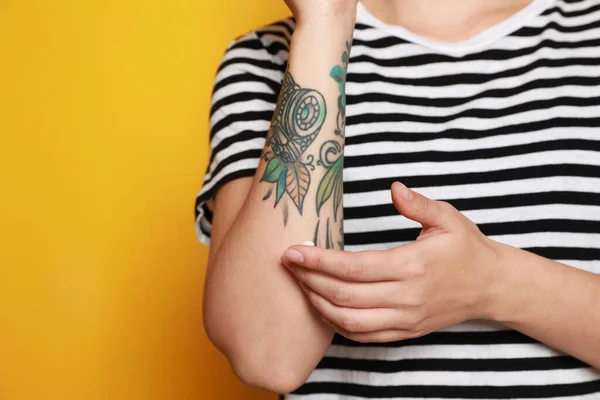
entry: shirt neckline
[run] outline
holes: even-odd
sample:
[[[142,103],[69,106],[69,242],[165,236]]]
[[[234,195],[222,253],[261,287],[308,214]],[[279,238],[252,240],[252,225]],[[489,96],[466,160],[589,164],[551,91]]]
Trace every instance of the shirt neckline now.
[[[382,21],[370,13],[359,0],[358,4],[357,21],[376,27],[380,28],[400,38],[432,49],[438,52],[454,56],[462,56],[476,50],[487,46],[493,42],[512,33],[525,26],[533,19],[537,17],[554,4],[555,0],[532,0],[528,5],[513,15],[478,34],[470,39],[460,42],[445,42],[433,40],[416,34],[399,25],[388,24]]]

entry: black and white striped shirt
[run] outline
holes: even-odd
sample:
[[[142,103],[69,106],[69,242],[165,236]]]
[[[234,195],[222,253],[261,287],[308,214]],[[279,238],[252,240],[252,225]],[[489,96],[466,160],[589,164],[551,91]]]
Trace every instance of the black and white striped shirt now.
[[[399,215],[390,201],[389,185],[397,179],[431,198],[448,201],[477,224],[490,238],[595,273],[600,273],[600,0],[534,0],[521,12],[468,41],[456,44],[440,43],[415,35],[401,27],[384,24],[359,6],[347,84],[347,122],[344,174],[344,229],[347,250],[390,249],[416,239],[420,226]],[[485,321],[470,321],[418,339],[382,344],[358,344],[337,335],[327,353],[309,380],[288,399],[337,399],[382,398],[522,399],[539,398],[600,399],[600,371],[506,327]],[[291,18],[247,34],[230,44],[217,74],[211,112],[211,159],[197,203],[197,234],[202,241],[208,244],[211,230],[211,200],[219,186],[234,179],[254,175],[265,140],[284,72],[294,23]]]

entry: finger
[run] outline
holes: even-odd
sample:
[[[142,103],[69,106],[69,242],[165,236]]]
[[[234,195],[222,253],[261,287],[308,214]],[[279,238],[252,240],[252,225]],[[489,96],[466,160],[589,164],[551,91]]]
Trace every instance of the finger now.
[[[389,343],[401,341],[417,337],[413,332],[401,330],[386,330],[373,332],[361,333],[348,332],[334,328],[338,334],[356,342],[365,343]]]
[[[331,250],[308,246],[292,246],[282,255],[282,262],[287,265],[295,264],[316,271],[333,276],[345,281],[365,282],[392,281],[401,279],[402,275],[401,267],[406,262],[400,257],[393,257],[392,251],[370,251],[354,252]]]
[[[334,325],[345,331],[352,332],[368,332],[384,330],[394,328],[395,322],[397,315],[395,310],[387,308],[358,309],[339,307],[333,304],[306,286],[302,284],[301,285],[311,303],[320,314]]]
[[[425,227],[439,227],[450,228],[456,220],[456,214],[458,211],[448,203],[432,200],[408,188],[400,182],[396,182],[391,186],[392,199],[393,203],[399,212],[407,218],[419,223]]]
[[[301,283],[333,304],[341,307],[356,308],[390,308],[396,305],[394,300],[398,291],[401,290],[399,283],[395,282],[349,282],[304,268],[295,266],[290,269]]]

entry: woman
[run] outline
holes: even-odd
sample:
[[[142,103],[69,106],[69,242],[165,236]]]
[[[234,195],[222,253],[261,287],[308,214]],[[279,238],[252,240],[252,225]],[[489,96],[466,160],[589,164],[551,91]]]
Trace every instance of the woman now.
[[[247,383],[298,399],[379,398],[551,398],[600,399],[600,210],[600,2],[596,0],[347,0],[288,0],[296,22],[288,19],[245,35],[231,43],[217,75],[211,113],[211,162],[197,202],[197,228],[200,239],[211,244],[204,303],[205,327],[212,341],[228,358],[237,376]]]

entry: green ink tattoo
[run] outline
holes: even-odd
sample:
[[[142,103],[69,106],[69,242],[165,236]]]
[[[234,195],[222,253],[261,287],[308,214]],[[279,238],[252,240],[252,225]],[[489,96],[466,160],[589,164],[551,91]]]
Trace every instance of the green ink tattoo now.
[[[343,165],[344,161],[343,150],[343,142],[345,138],[346,110],[346,97],[345,88],[347,77],[347,71],[351,46],[350,42],[346,42],[346,50],[342,55],[342,64],[336,66],[331,70],[330,75],[338,84],[340,94],[338,98],[338,105],[337,126],[334,132],[341,139],[327,141],[321,147],[317,164],[322,166],[327,170],[318,186],[316,200],[317,214],[319,215],[322,208],[327,201],[332,197],[333,214],[334,222],[338,222],[338,214],[343,214],[343,207],[341,207],[343,198]],[[325,230],[325,248],[330,249],[337,247],[340,249],[344,249],[344,241],[343,226],[340,217],[339,222],[339,240],[334,242],[329,218],[327,218]],[[315,229],[314,242],[317,246],[322,245],[322,241],[319,241],[319,237],[320,219]]]
[[[338,105],[337,128],[335,134],[345,138],[346,103],[346,97],[345,88],[347,77],[347,71],[351,49],[351,43],[346,41],[346,50],[342,55],[342,64],[336,66],[331,70],[330,75],[338,84],[340,93],[338,100]]]
[[[317,193],[317,210],[318,214],[326,201],[333,196],[333,209],[334,221],[337,221],[337,216],[342,202],[343,192],[343,164],[344,158],[341,144],[334,139],[323,144],[321,148],[318,164],[323,166],[328,170],[319,185]],[[336,135],[345,138],[346,101],[345,87],[347,76],[347,70],[351,48],[351,44],[346,41],[346,50],[342,55],[342,64],[336,66],[331,70],[330,75],[338,84],[340,94],[338,98],[338,110]],[[334,156],[338,155],[337,159],[331,159],[330,156]]]
[[[327,112],[324,97],[317,91],[300,87],[295,81],[289,72],[286,72],[282,86],[280,97],[271,126],[271,133],[268,139],[269,150],[263,156],[268,163],[261,180],[276,184],[275,208],[285,193],[290,197],[301,215],[305,198],[310,185],[310,170],[314,170],[314,156],[308,154],[306,161],[302,161],[302,155],[318,135],[325,120]]]

